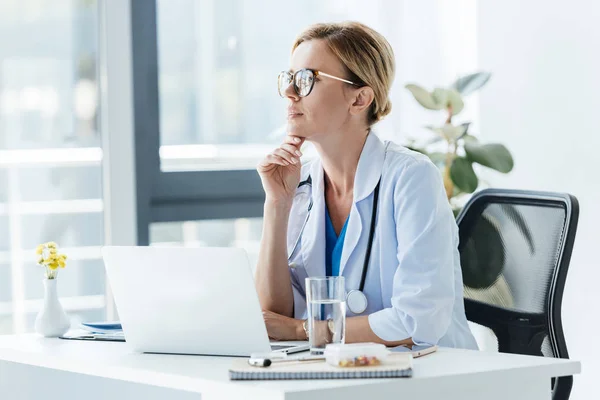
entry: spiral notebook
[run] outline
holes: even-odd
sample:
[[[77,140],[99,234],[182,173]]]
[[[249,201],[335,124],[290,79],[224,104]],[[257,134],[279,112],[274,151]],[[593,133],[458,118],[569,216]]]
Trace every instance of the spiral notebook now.
[[[268,367],[258,367],[249,365],[246,359],[235,359],[229,371],[230,380],[289,380],[312,379],[351,379],[374,378],[403,378],[412,376],[412,354],[396,354],[388,357],[384,364],[378,366],[356,367],[341,368],[332,366],[321,360],[317,361],[307,361],[275,363]]]

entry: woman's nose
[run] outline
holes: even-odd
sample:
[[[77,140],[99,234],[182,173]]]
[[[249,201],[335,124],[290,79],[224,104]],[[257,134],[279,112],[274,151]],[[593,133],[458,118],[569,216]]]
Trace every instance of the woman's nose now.
[[[284,92],[284,95],[289,99],[295,102],[296,100],[297,102],[300,98],[294,89],[293,80],[287,87]]]

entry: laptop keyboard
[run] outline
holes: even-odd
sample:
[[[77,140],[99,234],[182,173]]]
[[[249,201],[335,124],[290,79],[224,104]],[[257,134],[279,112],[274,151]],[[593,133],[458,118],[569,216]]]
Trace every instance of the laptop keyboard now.
[[[271,345],[271,347],[272,351],[276,351],[285,349],[290,348],[295,346],[287,345]]]

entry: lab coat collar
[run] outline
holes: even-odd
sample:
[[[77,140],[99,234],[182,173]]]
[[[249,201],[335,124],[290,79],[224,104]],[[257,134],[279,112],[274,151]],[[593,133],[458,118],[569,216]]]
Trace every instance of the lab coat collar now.
[[[385,155],[385,144],[371,131],[368,135],[359,159],[354,182],[354,203],[357,203],[369,196],[374,190],[381,177]]]
[[[326,276],[325,259],[325,212],[324,189],[324,173],[321,161],[318,157],[312,163],[310,170],[310,176],[312,180],[311,191],[313,205],[310,216],[305,227],[305,233],[302,238],[302,256],[306,272],[308,276]]]
[[[385,155],[385,146],[381,140],[371,131],[368,135],[364,146],[360,156],[354,183],[354,201],[350,211],[347,229],[340,262],[340,275],[343,273],[353,253],[357,246],[364,229],[370,228],[370,225],[363,225],[361,215],[359,211],[358,203],[372,195],[381,177]],[[370,214],[366,218],[370,223]],[[372,204],[367,209],[372,211]],[[360,254],[365,254],[363,250]]]
[[[366,141],[360,156],[354,183],[354,201],[350,211],[348,225],[340,265],[340,276],[359,240],[362,230],[361,216],[356,205],[359,202],[372,194],[381,176],[385,154],[385,144],[371,131],[367,137]],[[325,276],[325,211],[324,188],[324,173],[321,160],[317,158],[311,163],[310,174],[312,181],[312,187],[313,207],[302,238],[302,252],[305,268],[308,276]]]

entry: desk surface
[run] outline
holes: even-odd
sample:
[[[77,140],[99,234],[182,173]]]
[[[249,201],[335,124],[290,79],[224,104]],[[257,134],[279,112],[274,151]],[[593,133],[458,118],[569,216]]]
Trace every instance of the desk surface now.
[[[548,381],[552,377],[579,374],[581,366],[578,361],[453,349],[441,349],[436,353],[414,360],[414,378],[388,379],[286,381],[273,381],[233,382],[228,379],[228,372],[232,359],[228,357],[196,356],[132,353],[126,343],[79,341],[41,338],[36,335],[0,336],[0,366],[20,364],[100,377],[110,380],[119,380],[202,394],[202,398],[209,398],[242,396],[246,398],[300,398],[310,393],[310,399],[325,397],[331,398],[331,389],[336,389],[335,393],[373,394],[374,385],[388,393],[401,391],[419,393],[435,388],[436,394],[446,393],[454,387],[466,389],[472,384],[483,387],[490,384],[501,386],[521,382]]]

